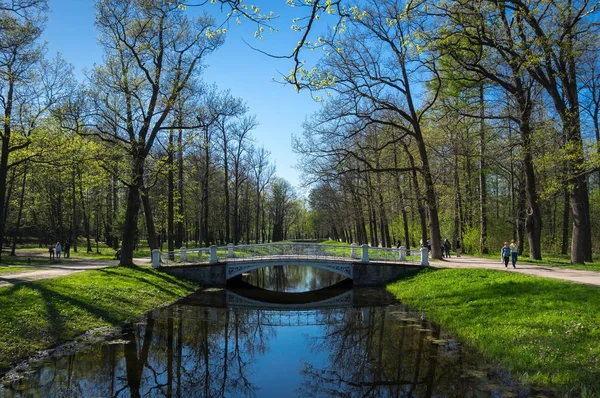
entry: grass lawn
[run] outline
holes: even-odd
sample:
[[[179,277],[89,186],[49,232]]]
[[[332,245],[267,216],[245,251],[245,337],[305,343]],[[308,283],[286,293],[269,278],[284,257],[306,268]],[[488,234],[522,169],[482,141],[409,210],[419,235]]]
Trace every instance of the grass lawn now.
[[[64,277],[33,282],[10,287],[0,288],[0,365],[0,371],[5,370],[15,363],[32,355],[39,351],[74,338],[91,329],[104,326],[117,326],[129,320],[136,320],[146,311],[174,301],[195,291],[198,286],[191,282],[181,280],[150,268],[132,267],[112,267],[103,269],[83,272]]]
[[[600,288],[502,271],[467,269],[427,269],[414,276],[389,284],[387,288],[403,302],[425,313],[444,327],[455,332],[460,340],[474,347],[487,357],[502,362],[513,376],[523,382],[569,390],[577,395],[596,396],[600,393]]]

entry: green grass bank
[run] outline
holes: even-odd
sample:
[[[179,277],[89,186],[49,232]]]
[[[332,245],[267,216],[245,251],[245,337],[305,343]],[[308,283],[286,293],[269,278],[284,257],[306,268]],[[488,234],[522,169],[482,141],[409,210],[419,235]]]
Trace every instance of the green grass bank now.
[[[4,372],[12,365],[42,350],[72,339],[93,328],[109,326],[118,326],[127,321],[137,320],[145,311],[170,303],[193,292],[198,288],[196,284],[176,278],[150,268],[134,267],[111,267],[98,270],[88,271],[58,278],[27,283],[9,287],[0,288],[0,367],[0,373]]]
[[[398,299],[416,309],[421,310],[443,327],[454,332],[462,342],[474,347],[487,357],[501,362],[515,378],[525,383],[557,388],[586,396],[595,396],[600,393],[600,288],[502,271],[467,269],[427,269],[413,276],[391,283],[387,287]]]

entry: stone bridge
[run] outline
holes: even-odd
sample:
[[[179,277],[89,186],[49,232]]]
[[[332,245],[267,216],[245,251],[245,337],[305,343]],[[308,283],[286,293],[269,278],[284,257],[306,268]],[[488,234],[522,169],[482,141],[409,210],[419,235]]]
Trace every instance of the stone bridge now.
[[[360,248],[356,245],[335,245],[288,243],[276,243],[261,245],[230,245],[223,247],[212,246],[208,248],[190,250],[183,248],[178,251],[162,254],[156,249],[153,253],[153,267],[161,269],[168,273],[196,281],[208,286],[224,286],[228,281],[252,270],[270,266],[281,265],[309,266],[328,270],[340,274],[353,281],[355,286],[383,284],[428,265],[426,248],[415,253],[404,249],[374,248],[364,245]]]

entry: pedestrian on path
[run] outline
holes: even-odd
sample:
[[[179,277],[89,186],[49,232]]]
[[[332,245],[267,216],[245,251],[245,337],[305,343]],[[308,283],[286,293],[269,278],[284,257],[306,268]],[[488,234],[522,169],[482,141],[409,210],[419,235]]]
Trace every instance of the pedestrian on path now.
[[[456,248],[457,257],[461,257],[461,244],[460,239],[457,239],[455,248]]]
[[[60,242],[57,242],[56,245],[56,258],[60,261],[62,251],[62,247]]]
[[[50,258],[51,260],[55,258],[55,248],[53,244],[51,244],[48,249],[49,251]]]
[[[66,258],[70,258],[70,242],[67,241],[64,245],[64,257]]]
[[[508,242],[504,242],[504,245],[501,250],[501,260],[504,262],[505,268],[508,268],[508,264],[509,258],[511,254],[511,250],[509,246],[508,247]]]
[[[445,250],[446,256],[446,258],[450,258],[450,251],[451,245],[448,239],[445,239],[444,245],[443,246]]]
[[[510,246],[511,256],[512,260],[512,264],[513,268],[516,268],[516,265],[518,253],[518,245],[516,244],[514,239],[512,239]]]

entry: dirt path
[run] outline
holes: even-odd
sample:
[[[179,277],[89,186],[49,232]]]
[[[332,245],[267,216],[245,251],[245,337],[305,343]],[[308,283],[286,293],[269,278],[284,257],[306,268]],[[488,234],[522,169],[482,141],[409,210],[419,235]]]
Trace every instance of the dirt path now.
[[[31,271],[14,273],[0,274],[0,288],[14,285],[26,282],[59,277],[69,275],[80,272],[114,266],[118,264],[118,260],[97,260],[75,259],[66,259],[61,262],[49,265],[37,266],[18,265],[19,268],[26,267],[30,267]],[[150,258],[133,259],[137,265],[150,265]]]
[[[579,283],[591,285],[600,286],[600,272],[569,269],[539,265],[521,264],[517,261],[517,268],[513,269],[510,262],[508,268],[505,268],[503,263],[499,259],[495,261],[488,259],[466,256],[457,257],[453,256],[448,259],[438,260],[430,260],[431,266],[442,268],[478,268],[502,270],[506,270],[506,272],[517,272],[529,275],[543,277],[558,279]]]

